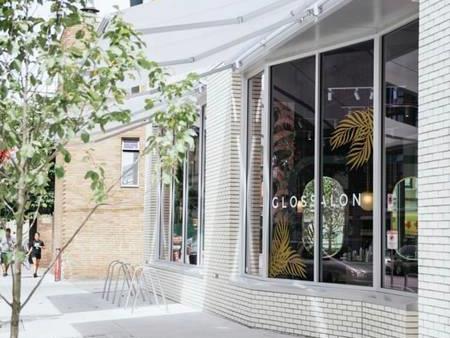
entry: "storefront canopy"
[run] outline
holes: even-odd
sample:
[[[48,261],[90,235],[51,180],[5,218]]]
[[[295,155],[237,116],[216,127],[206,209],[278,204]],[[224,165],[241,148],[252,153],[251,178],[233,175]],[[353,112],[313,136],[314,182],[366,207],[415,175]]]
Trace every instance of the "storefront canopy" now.
[[[248,0],[244,1],[228,0],[201,0],[191,1],[169,0],[159,1],[155,0],[128,9],[123,12],[124,19],[133,24],[135,28],[143,34],[143,38],[147,45],[147,57],[157,62],[167,70],[170,75],[170,81],[180,80],[191,71],[203,76],[226,69],[242,67],[250,56],[256,55],[258,51],[278,44],[289,36],[315,24],[322,19],[351,1],[352,0]],[[132,125],[145,125],[147,112],[142,110],[145,97],[154,93],[151,89],[132,96],[127,100],[126,106],[133,111]],[[100,29],[109,23],[107,17],[100,25]],[[120,132],[120,128],[112,126],[114,133]],[[129,88],[139,83],[131,83]]]
[[[370,30],[377,31],[394,18],[408,17],[417,12],[417,4],[409,0],[354,1],[350,0],[248,0],[244,1],[228,0],[199,0],[193,1],[171,0],[155,0],[127,9],[123,14],[125,20],[133,24],[142,34],[147,46],[147,56],[166,68],[171,77],[171,82],[181,79],[191,71],[204,76],[225,69],[246,70],[262,60],[280,59],[321,47],[326,43],[357,36],[361,33],[367,34]],[[154,93],[150,88],[137,95],[131,96],[126,104],[134,112],[132,123],[144,123],[147,112],[142,110],[145,97]],[[107,24],[106,18],[101,24]]]
[[[303,18],[309,15],[309,21],[314,21],[314,14],[319,15],[319,12],[307,11],[315,6],[324,6],[315,0],[249,0],[245,1],[225,0],[199,0],[193,1],[166,0],[162,1],[151,1],[142,5],[133,7],[125,11],[124,18],[135,26],[142,33],[147,45],[147,54],[149,58],[166,67],[175,80],[192,71],[199,73],[206,72],[219,65],[231,65],[236,63],[240,55],[253,48],[282,27],[298,23]],[[335,3],[329,0],[321,2]]]

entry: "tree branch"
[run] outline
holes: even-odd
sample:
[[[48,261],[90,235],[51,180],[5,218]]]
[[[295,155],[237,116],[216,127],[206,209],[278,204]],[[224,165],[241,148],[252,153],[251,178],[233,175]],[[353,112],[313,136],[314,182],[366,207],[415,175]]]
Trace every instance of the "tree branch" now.
[[[15,212],[14,210],[10,205],[5,199],[2,199],[2,201],[4,204],[9,210],[13,215]]]
[[[40,195],[38,200],[36,209],[33,216],[31,223],[31,227],[33,227],[35,226],[35,222],[39,213],[39,210],[41,205],[42,199],[42,195]]]
[[[2,299],[8,306],[12,307],[12,303],[5,297],[0,293],[0,299]]]

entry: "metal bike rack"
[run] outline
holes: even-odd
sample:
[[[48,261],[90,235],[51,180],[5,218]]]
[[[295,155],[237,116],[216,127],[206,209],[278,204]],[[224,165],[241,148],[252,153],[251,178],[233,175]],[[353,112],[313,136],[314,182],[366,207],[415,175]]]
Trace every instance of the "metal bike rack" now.
[[[114,277],[114,274],[116,266],[123,264],[122,262],[118,260],[113,260],[109,265],[107,271],[107,276],[106,276],[102,295],[102,299],[106,297],[106,300],[109,300],[109,296],[112,282]]]
[[[124,264],[123,266],[124,272],[124,276],[121,289],[118,300],[118,306],[120,307],[122,299],[124,298],[126,294],[131,293],[131,294],[135,294],[134,285],[133,287],[132,280],[134,274],[135,268],[135,267],[130,264]]]
[[[161,305],[159,300],[159,296],[161,297],[166,310],[168,312],[168,306],[165,294],[160,280],[159,275],[157,270],[151,267],[140,267],[135,270],[132,280],[132,286],[129,290],[125,304],[125,308],[127,308],[130,302],[131,297],[133,297],[132,304],[132,311],[133,313],[136,306],[136,302],[140,294],[145,302],[145,295],[147,295],[150,301],[153,295],[154,304]],[[132,290],[137,290],[133,295]]]
[[[141,297],[144,304],[148,301],[153,304],[160,305],[160,296],[168,312],[168,306],[166,298],[157,269],[146,266],[139,266],[137,267],[119,260],[113,260],[108,266],[107,273],[103,289],[102,298],[115,304],[116,300],[119,307],[123,305],[126,309],[132,301],[132,312],[134,312],[137,300]],[[125,298],[125,304],[122,303]],[[153,302],[151,301],[153,297]]]
[[[137,298],[138,299],[139,295],[141,295],[144,303],[146,300],[144,291],[142,287],[142,278],[143,268],[144,267],[140,266],[136,268],[135,268],[132,279],[131,283],[131,287],[129,290],[125,303],[125,309],[128,308],[129,302],[130,302],[130,298],[133,296],[133,303],[132,312],[134,312],[134,310],[136,303]],[[133,290],[135,291],[133,295]]]
[[[122,281],[122,285],[123,287],[126,282],[129,286],[131,281],[131,280],[129,271],[130,265],[126,263],[122,263],[119,267],[118,273],[117,277],[115,281],[115,285],[113,293],[112,303],[114,304],[116,301],[120,281]],[[120,298],[119,300],[119,307],[120,305]]]

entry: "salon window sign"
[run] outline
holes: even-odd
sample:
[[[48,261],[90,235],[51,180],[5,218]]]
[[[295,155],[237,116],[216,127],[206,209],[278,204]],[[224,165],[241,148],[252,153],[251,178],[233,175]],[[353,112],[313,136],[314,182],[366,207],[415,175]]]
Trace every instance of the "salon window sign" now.
[[[364,193],[353,193],[352,195],[342,194],[338,195],[332,194],[329,196],[322,196],[321,204],[325,207],[339,207],[343,208],[348,206],[348,205],[361,207],[364,202]],[[315,196],[316,195],[312,194],[308,196],[301,196],[299,199],[297,196],[285,197],[286,196],[280,197],[276,196],[272,198],[272,206],[274,209],[283,208],[281,209],[290,208],[295,208],[301,206],[302,208],[313,207],[315,202]]]
[[[398,234],[397,230],[389,230],[386,232],[387,238],[387,249],[392,250],[397,250],[398,248]]]
[[[388,212],[392,212],[394,204],[394,198],[393,194],[389,194],[391,193],[387,194],[387,210]]]

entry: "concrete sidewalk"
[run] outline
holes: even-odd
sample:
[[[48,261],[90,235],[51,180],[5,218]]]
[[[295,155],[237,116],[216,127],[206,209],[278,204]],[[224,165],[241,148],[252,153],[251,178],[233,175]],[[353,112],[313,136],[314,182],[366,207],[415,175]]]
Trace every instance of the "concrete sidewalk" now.
[[[48,276],[38,291],[22,313],[21,338],[116,338],[229,338],[283,338],[287,336],[265,331],[251,329],[214,315],[202,312],[193,308],[179,304],[169,304],[167,312],[164,306],[148,305],[138,307],[133,314],[129,311],[116,306],[102,299],[101,294],[103,287],[103,282],[53,282],[53,276]],[[6,323],[9,319],[10,312],[9,308],[3,301],[0,305],[0,320],[3,324],[0,330],[0,338],[9,337],[9,329]],[[0,278],[0,292],[10,298],[11,278]],[[23,288],[26,296],[38,280],[26,275],[23,280]]]

